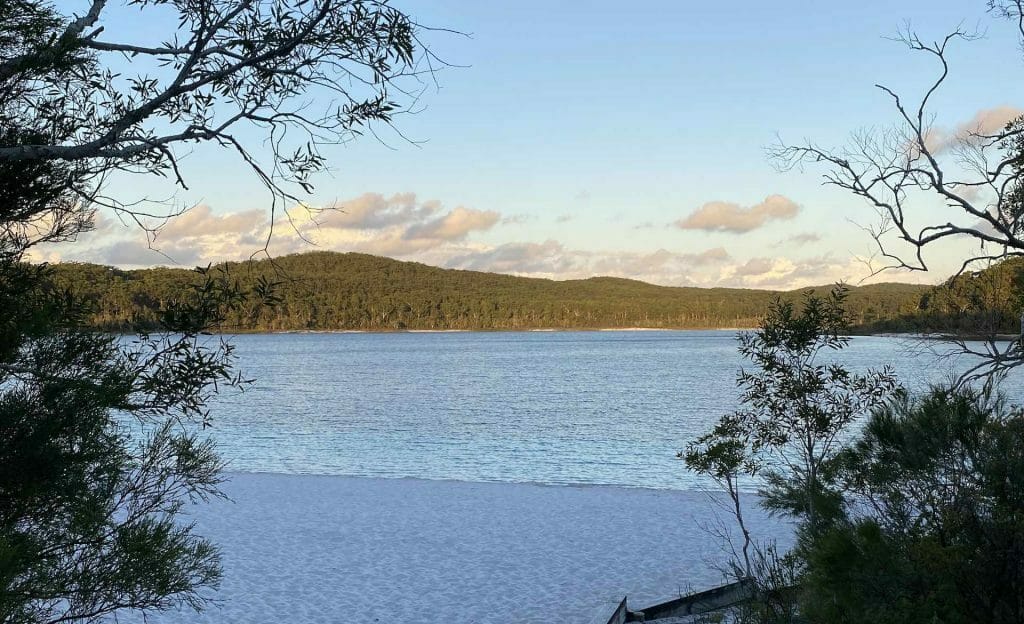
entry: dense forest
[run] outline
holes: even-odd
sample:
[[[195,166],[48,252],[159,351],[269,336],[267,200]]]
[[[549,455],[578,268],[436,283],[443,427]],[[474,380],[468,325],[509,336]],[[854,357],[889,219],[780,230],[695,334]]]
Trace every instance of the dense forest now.
[[[1024,312],[1024,257],[1012,257],[982,270],[965,272],[948,280],[944,284],[928,289],[921,295],[916,309],[893,319],[879,320],[872,324],[872,330],[879,331],[937,333],[959,336],[990,337],[1002,334],[1018,335],[1021,331]]]
[[[231,263],[214,267],[245,287],[263,279],[273,283],[278,304],[248,313],[236,312],[223,323],[225,331],[376,330],[468,330],[604,328],[646,327],[653,328],[724,328],[756,326],[772,297],[797,298],[805,291],[780,292],[748,289],[664,287],[626,279],[606,277],[560,281],[448,269],[356,253],[313,252],[248,263]],[[161,310],[190,291],[187,287],[199,278],[194,271],[170,268],[126,270],[92,264],[66,263],[53,265],[57,285],[76,292],[88,302],[91,324],[112,331],[156,327]],[[852,288],[847,304],[854,323],[863,330],[892,329],[915,317],[932,289],[923,286],[889,283]]]

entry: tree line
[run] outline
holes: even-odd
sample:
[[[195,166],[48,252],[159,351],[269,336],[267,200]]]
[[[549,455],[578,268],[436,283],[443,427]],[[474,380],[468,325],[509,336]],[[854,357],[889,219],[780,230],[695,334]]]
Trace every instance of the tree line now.
[[[641,327],[693,329],[755,327],[775,296],[792,301],[807,289],[787,292],[731,288],[665,287],[626,279],[607,277],[560,281],[440,268],[357,253],[311,252],[262,261],[220,264],[210,269],[249,290],[261,281],[271,285],[276,304],[253,311],[236,310],[226,315],[222,327],[225,331],[386,330],[508,330],[541,328],[576,329]],[[93,264],[64,263],[53,266],[56,285],[73,292],[90,306],[89,321],[94,327],[114,331],[157,328],[163,310],[176,301],[201,277],[191,270],[172,268],[125,270]],[[856,327],[868,329],[915,315],[930,288],[894,283],[864,286],[850,290],[849,311]]]

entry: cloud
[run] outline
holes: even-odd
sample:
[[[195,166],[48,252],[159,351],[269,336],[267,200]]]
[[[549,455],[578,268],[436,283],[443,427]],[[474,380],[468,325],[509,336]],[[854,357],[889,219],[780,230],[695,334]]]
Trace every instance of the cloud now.
[[[771,258],[752,258],[743,264],[734,268],[733,273],[737,277],[760,276],[764,275],[775,270],[777,264],[775,260]]]
[[[673,252],[663,249],[649,253],[635,252],[604,252],[569,249],[555,239],[542,242],[509,243],[491,248],[475,250],[453,256],[444,262],[444,267],[514,274],[524,276],[558,279],[582,279],[597,276],[621,277],[669,285],[692,285],[700,283],[705,269],[723,266],[731,258],[727,251],[720,247],[694,252]]]
[[[460,206],[445,213],[443,204],[437,200],[419,201],[413,193],[398,194],[388,197],[374,193],[367,193],[353,199],[337,203],[321,211],[314,210],[306,219],[287,221],[282,219],[274,231],[288,237],[288,228],[297,229],[302,236],[319,244],[334,246],[350,244],[361,249],[383,253],[398,253],[402,247],[411,252],[452,241],[462,240],[472,232],[490,229],[502,220],[498,211],[473,209]]]
[[[992,108],[979,110],[971,119],[959,125],[952,131],[941,128],[928,128],[925,137],[925,145],[931,153],[937,155],[955,148],[960,145],[968,145],[976,142],[981,138],[999,134],[1008,123],[1024,115],[1024,110],[1010,106],[1000,106]]]
[[[790,289],[831,284],[840,281],[855,283],[868,275],[866,266],[853,257],[824,255],[801,258],[778,256],[763,256],[736,260],[726,249],[719,247],[696,251],[672,251],[661,249],[648,253],[616,251],[593,251],[572,249],[555,240],[548,240],[541,243],[512,243],[453,255],[440,263],[445,267],[512,274],[521,276],[558,279],[582,279],[597,276],[620,277],[671,286],[729,287],[767,289]],[[893,279],[890,274],[880,279]]]
[[[103,264],[121,266],[151,266],[161,264],[175,264],[187,266],[195,266],[199,264],[205,264],[206,259],[201,256],[197,248],[188,246],[166,246],[162,248],[150,247],[145,241],[137,240],[119,240],[103,246],[91,249],[77,259]]]
[[[517,214],[501,218],[501,225],[521,225],[527,223],[535,218],[533,215],[525,214]]]
[[[152,241],[147,241],[145,233],[131,224],[100,214],[96,230],[82,235],[76,243],[51,246],[32,255],[39,260],[74,259],[128,267],[244,260],[267,246],[272,256],[318,249],[354,251],[398,257],[435,253],[435,257],[446,257],[467,247],[466,239],[474,233],[490,229],[501,222],[501,213],[491,210],[480,210],[461,206],[448,210],[437,200],[420,200],[412,192],[387,196],[375,193],[368,193],[322,208],[299,205],[278,213],[272,224],[269,211],[255,210],[221,213],[203,204],[169,220],[160,227]]]
[[[776,248],[781,247],[796,247],[811,243],[820,241],[821,237],[819,234],[811,232],[805,232],[793,235],[779,241],[772,246]]]
[[[993,108],[980,110],[968,121],[957,127],[956,136],[981,135],[986,135],[990,136],[998,133],[1003,130],[1008,123],[1024,115],[1024,111],[1018,108],[1010,106],[1001,106]]]
[[[158,230],[156,240],[162,242],[176,242],[192,238],[226,234],[249,234],[267,225],[267,214],[260,209],[220,215],[214,214],[210,206],[199,205],[170,220]]]
[[[576,217],[575,215],[567,213],[556,216],[555,222],[560,224],[569,222],[575,219]]]
[[[840,257],[827,254],[819,256],[795,259],[787,257],[755,257],[727,268],[720,277],[721,285],[749,288],[770,289],[789,289],[825,285],[838,282],[856,283],[868,274],[865,265],[853,257]],[[893,279],[890,274],[886,279]]]
[[[950,186],[950,190],[964,200],[968,202],[976,202],[983,198],[989,192],[989,188],[980,184],[954,184]]]
[[[378,230],[393,226],[419,222],[431,217],[441,209],[441,202],[434,201],[418,202],[415,194],[411,193],[396,194],[387,198],[377,193],[366,193],[355,198],[334,204],[318,214],[316,221],[320,228],[364,230]]]
[[[408,240],[417,239],[431,239],[451,241],[461,239],[474,230],[487,230],[494,226],[500,219],[500,214],[495,211],[485,211],[465,208],[460,206],[443,216],[426,222],[411,225],[405,232],[404,238]]]
[[[452,268],[518,274],[547,275],[570,273],[576,274],[578,259],[558,242],[551,239],[541,243],[526,242],[522,243],[508,243],[492,248],[458,255],[448,260],[445,265]]]
[[[668,278],[671,282],[673,274],[678,283],[680,276],[686,276],[685,283],[694,283],[694,270],[716,265],[720,265],[730,259],[729,253],[722,246],[697,252],[673,252],[663,249],[648,254],[623,252],[604,255],[595,259],[591,264],[594,274],[609,275],[659,281]]]
[[[431,265],[557,279],[580,279],[606,275],[672,286],[720,286],[766,288],[789,288],[825,284],[841,279],[855,281],[865,275],[865,268],[849,258],[826,255],[808,258],[792,258],[790,248],[778,255],[736,257],[724,247],[638,250],[574,248],[554,239],[540,241],[518,240],[496,245],[474,238],[476,234],[499,226],[502,216],[496,211],[459,206],[451,209],[436,201],[422,201],[412,194],[392,195],[366,194],[338,204],[346,212],[309,210],[302,206],[292,207],[288,216],[278,213],[269,244],[271,256],[312,250],[355,251],[418,261]],[[263,249],[271,230],[268,213],[257,211],[220,213],[206,206],[167,223],[155,242],[158,252],[148,248],[144,233],[115,219],[106,219],[99,230],[85,234],[77,243],[50,246],[32,251],[35,260],[82,260],[125,267],[164,265],[192,266],[225,260],[242,260]],[[779,213],[771,197],[759,206],[740,210],[746,219],[754,211],[771,214]],[[814,241],[816,234],[806,233],[790,236],[793,243]]]
[[[686,217],[675,222],[676,226],[682,229],[692,229],[712,232],[717,231],[737,233],[745,233],[759,228],[773,220],[788,220],[794,218],[800,210],[799,206],[791,200],[781,195],[769,195],[763,202],[747,208],[734,203],[717,201],[706,203]]]
[[[346,251],[353,251],[397,257],[405,257],[445,248],[464,241],[471,233],[490,229],[502,221],[502,215],[498,211],[474,209],[460,206],[446,212],[442,203],[435,200],[419,201],[415,194],[407,193],[385,197],[379,194],[369,193],[290,220],[282,219],[275,225],[272,253],[289,253],[316,248]]]

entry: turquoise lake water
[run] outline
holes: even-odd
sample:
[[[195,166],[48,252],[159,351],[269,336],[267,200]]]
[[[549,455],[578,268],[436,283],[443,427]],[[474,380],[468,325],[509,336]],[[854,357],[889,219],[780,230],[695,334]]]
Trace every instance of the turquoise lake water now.
[[[572,484],[688,489],[697,484],[674,455],[723,413],[737,406],[736,373],[742,364],[733,331],[607,331],[599,332],[437,333],[337,333],[245,335],[234,337],[241,370],[257,382],[247,392],[222,394],[212,405],[214,425],[211,431],[232,471]],[[888,337],[857,337],[837,358],[854,371],[891,364],[908,387],[917,388],[948,378],[950,363],[919,352],[919,343]],[[1021,381],[1011,376],[1005,386],[1011,398],[1023,397]]]

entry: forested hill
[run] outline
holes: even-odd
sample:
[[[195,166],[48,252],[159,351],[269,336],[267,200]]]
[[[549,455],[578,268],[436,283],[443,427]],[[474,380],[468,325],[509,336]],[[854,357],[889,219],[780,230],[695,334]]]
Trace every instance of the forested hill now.
[[[895,319],[881,320],[873,324],[874,331],[926,332],[980,338],[991,338],[1001,335],[1020,335],[1022,314],[1024,310],[1024,257],[1012,257],[979,271],[969,271],[949,279],[943,284],[927,290],[922,296],[916,310]]]
[[[326,330],[613,328],[726,328],[755,326],[773,296],[799,297],[799,291],[780,293],[765,290],[663,287],[627,279],[600,277],[581,280],[556,281],[481,272],[445,269],[369,255],[352,253],[314,252],[249,263],[223,265],[242,284],[254,284],[260,275],[276,283],[275,292],[282,302],[254,317],[229,318],[225,328],[234,331]],[[54,265],[57,283],[76,292],[89,302],[95,326],[113,330],[154,326],[160,310],[183,294],[198,277],[190,270],[165,268],[126,270],[91,264],[67,263]],[[914,314],[927,287],[891,283],[852,288],[848,306],[856,324],[872,324]]]

